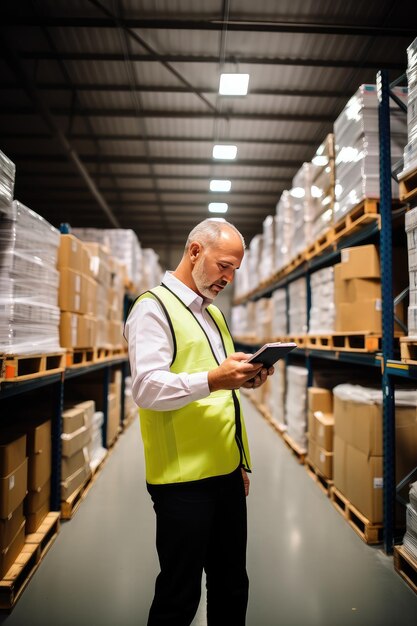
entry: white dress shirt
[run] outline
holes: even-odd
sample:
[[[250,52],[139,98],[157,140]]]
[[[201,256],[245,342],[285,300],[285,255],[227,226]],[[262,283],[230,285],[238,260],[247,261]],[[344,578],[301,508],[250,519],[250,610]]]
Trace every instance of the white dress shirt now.
[[[134,401],[138,406],[159,411],[166,411],[178,409],[194,401],[210,395],[208,383],[208,372],[195,373],[189,374],[185,372],[177,374],[169,371],[173,356],[173,343],[171,331],[164,312],[158,301],[151,299],[145,299],[136,304],[129,316],[125,328],[125,334],[128,341],[132,383],[132,393]],[[207,306],[213,301],[201,297],[170,273],[166,272],[162,282],[173,291],[192,312],[206,332],[219,363],[226,359],[220,335],[213,321],[206,311]]]

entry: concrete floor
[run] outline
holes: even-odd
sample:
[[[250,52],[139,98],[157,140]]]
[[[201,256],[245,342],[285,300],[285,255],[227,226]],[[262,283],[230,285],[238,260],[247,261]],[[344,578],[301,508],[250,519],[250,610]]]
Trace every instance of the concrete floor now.
[[[329,501],[255,409],[244,398],[244,406],[254,468],[249,501],[249,527],[248,568],[250,580],[250,597],[247,626],[343,626],[351,624],[358,626],[414,626],[417,622],[417,597],[394,570],[392,560],[379,549],[365,545],[331,505]],[[61,524],[60,534],[11,614],[0,616],[0,622],[12,626],[145,626],[157,569],[157,561],[154,546],[154,514],[145,486],[139,427],[137,421],[121,437],[96,483],[72,520]],[[193,626],[205,626],[204,594]]]

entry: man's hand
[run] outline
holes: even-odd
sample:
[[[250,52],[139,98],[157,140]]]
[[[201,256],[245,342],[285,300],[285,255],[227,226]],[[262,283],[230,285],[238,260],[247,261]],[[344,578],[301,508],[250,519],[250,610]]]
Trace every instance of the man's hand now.
[[[256,388],[262,385],[266,381],[267,377],[273,375],[274,371],[274,367],[272,366],[269,368],[262,368],[258,374],[252,379],[241,385],[245,388]]]
[[[241,469],[244,486],[245,492],[245,496],[247,497],[249,493],[250,481],[250,480],[246,471],[242,468]]]
[[[220,364],[221,365],[208,372],[208,382],[210,391],[212,392],[224,389],[230,390],[239,388],[245,385],[249,380],[254,378],[260,373],[262,369],[265,371],[264,379],[266,379],[266,369],[262,367],[262,363],[249,363],[245,361],[252,355],[239,352],[232,354]],[[248,386],[252,387],[252,383]]]

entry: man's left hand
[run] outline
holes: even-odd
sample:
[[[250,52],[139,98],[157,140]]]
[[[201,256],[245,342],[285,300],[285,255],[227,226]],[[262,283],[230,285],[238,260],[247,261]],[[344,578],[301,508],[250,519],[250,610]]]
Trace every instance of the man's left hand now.
[[[267,377],[272,375],[274,372],[274,367],[272,366],[269,368],[262,368],[258,374],[253,378],[244,383],[241,387],[248,388],[257,388],[262,385],[266,381]]]

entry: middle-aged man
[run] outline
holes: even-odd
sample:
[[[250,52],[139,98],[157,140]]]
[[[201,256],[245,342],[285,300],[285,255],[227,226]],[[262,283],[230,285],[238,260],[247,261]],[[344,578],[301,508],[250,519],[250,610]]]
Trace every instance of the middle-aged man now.
[[[145,455],[147,487],[153,501],[157,521],[156,542],[161,570],[156,581],[154,599],[149,613],[148,626],[190,626],[200,601],[202,572],[206,572],[207,592],[207,618],[209,626],[244,626],[248,597],[248,579],[246,569],[247,518],[245,497],[249,490],[250,457],[238,389],[259,387],[274,370],[267,370],[260,364],[247,363],[248,354],[236,352],[224,316],[212,301],[234,277],[244,255],[244,240],[238,230],[226,221],[204,220],[189,233],[182,259],[174,272],[165,274],[161,285],[141,295],[132,308],[126,323],[126,336],[129,346],[133,396],[140,409],[140,422]]]

